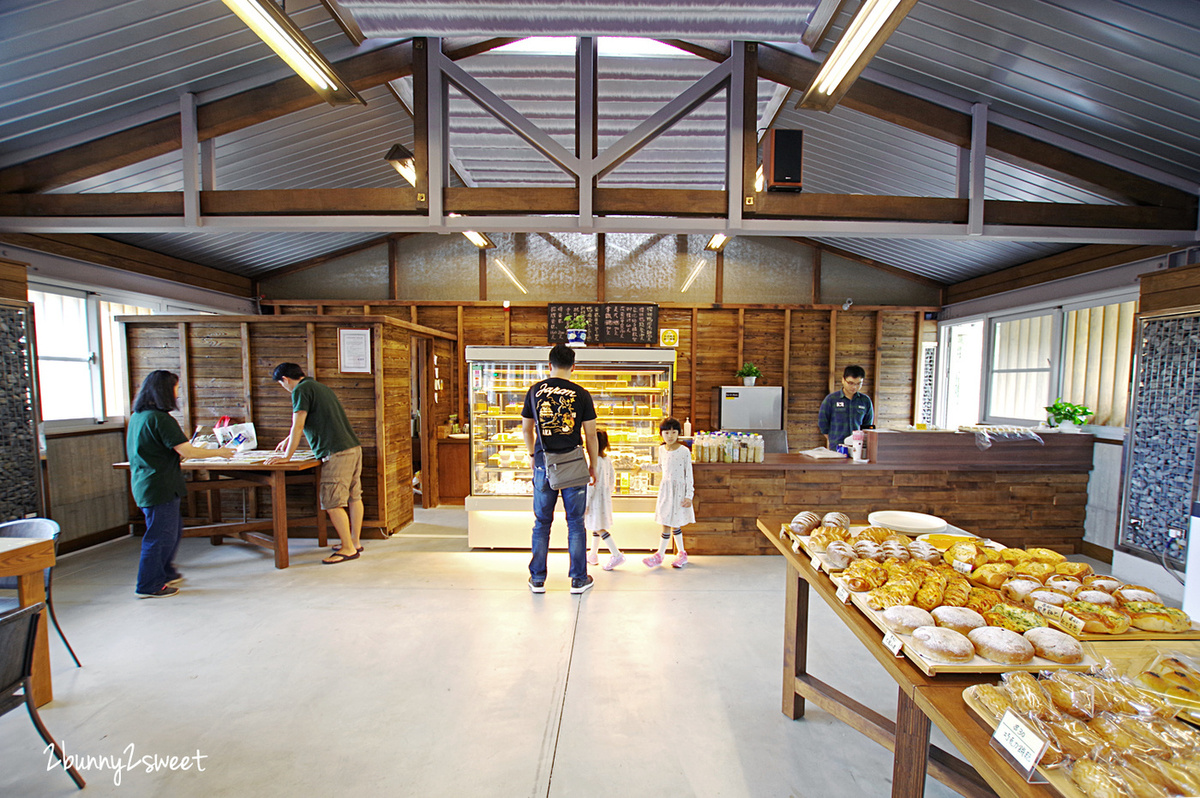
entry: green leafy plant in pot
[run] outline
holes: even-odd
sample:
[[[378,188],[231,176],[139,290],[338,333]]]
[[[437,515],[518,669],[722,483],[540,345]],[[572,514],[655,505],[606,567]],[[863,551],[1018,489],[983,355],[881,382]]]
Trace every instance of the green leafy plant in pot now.
[[[1077,431],[1079,427],[1085,424],[1094,414],[1089,408],[1084,405],[1070,403],[1059,397],[1053,404],[1045,407],[1048,414],[1048,423],[1065,431]]]
[[[569,314],[563,317],[567,332],[567,345],[573,347],[582,347],[586,346],[586,335],[588,324],[587,318],[583,314],[571,315]]]
[[[762,376],[761,370],[752,363],[747,362],[735,373],[735,377],[741,377],[745,386],[753,386],[757,378]]]

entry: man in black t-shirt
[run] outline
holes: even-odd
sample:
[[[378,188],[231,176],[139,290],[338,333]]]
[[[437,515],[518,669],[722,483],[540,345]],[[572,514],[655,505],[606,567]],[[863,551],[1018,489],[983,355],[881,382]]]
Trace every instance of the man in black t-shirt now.
[[[583,593],[593,585],[593,578],[587,574],[584,516],[586,507],[586,486],[554,490],[547,483],[544,452],[558,453],[567,452],[585,443],[593,482],[598,448],[596,433],[596,414],[590,392],[569,380],[575,361],[575,351],[558,343],[549,353],[550,377],[533,385],[526,394],[522,415],[523,436],[534,466],[533,478],[535,523],[533,527],[529,586],[534,593],[544,593],[550,532],[558,497],[561,492],[567,520],[571,586],[571,593]]]

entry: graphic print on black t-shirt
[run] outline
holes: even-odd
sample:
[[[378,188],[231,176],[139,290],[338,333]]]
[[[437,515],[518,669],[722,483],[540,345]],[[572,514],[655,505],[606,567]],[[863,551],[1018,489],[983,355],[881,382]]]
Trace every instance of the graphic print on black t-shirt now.
[[[582,443],[581,429],[583,422],[595,419],[595,412],[590,394],[583,388],[567,380],[552,378],[536,384],[530,391],[521,415],[535,420],[544,450],[554,452],[567,451]]]

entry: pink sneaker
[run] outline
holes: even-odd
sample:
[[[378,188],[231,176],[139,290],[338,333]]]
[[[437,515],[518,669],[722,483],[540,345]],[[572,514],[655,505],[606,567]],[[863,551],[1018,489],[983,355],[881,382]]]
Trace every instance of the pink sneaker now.
[[[616,553],[618,554],[611,555],[604,565],[602,570],[609,571],[622,564],[627,560],[623,553]]]
[[[678,556],[673,560],[672,565],[673,568],[682,568],[686,566],[688,562],[687,552],[680,552]]]
[[[586,558],[586,562],[590,565],[598,565],[598,554],[594,552],[589,552]]]
[[[646,567],[651,568],[657,567],[662,564],[664,558],[661,553],[656,553],[641,560]]]

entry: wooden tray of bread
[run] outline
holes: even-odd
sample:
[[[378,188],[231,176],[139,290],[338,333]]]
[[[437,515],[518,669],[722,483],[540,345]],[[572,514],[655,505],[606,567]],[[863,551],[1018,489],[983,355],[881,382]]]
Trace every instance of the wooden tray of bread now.
[[[1200,795],[1200,770],[1194,761],[1200,749],[1200,732],[1173,718],[1174,709],[1122,681],[1109,676],[1059,672],[1036,679],[1031,674],[1012,672],[997,685],[981,684],[965,688],[962,699],[985,727],[995,730],[1006,710],[1011,710],[1051,742],[1037,770],[1064,798],[1088,798],[1093,795],[1134,796]]]

